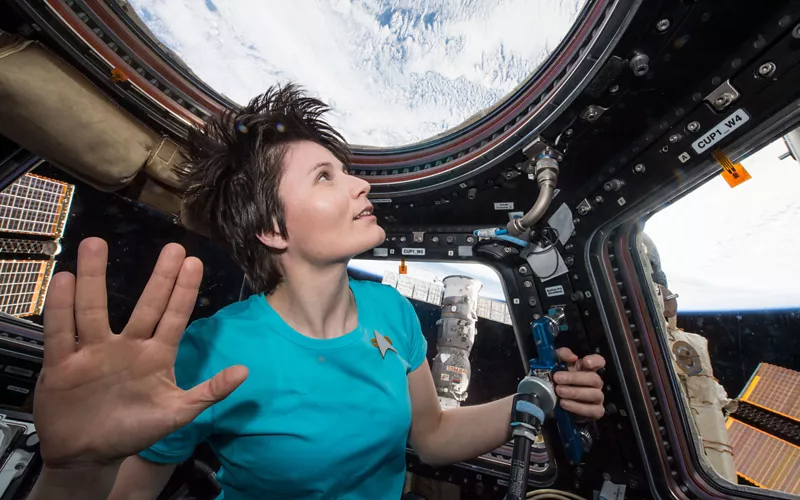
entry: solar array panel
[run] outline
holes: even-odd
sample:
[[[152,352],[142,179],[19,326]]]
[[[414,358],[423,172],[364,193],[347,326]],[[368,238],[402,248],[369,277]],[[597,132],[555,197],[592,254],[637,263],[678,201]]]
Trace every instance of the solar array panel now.
[[[732,418],[728,418],[726,424],[737,472],[743,478],[760,487],[793,494],[800,494],[800,448]]]
[[[62,236],[72,200],[73,186],[66,183],[30,174],[25,174],[0,193],[0,231],[15,233],[50,236],[57,239]]]
[[[37,314],[41,314],[47,289],[54,266],[54,260],[0,260],[0,310],[4,313],[19,317]]]
[[[800,373],[786,368],[765,363],[760,363],[742,394],[741,400],[800,422]]]
[[[437,282],[432,282],[389,271],[385,271],[382,283],[396,288],[403,296],[431,304],[441,306],[444,292],[444,284]],[[478,317],[510,325],[512,324],[510,315],[506,302],[486,298],[478,297],[477,313]]]

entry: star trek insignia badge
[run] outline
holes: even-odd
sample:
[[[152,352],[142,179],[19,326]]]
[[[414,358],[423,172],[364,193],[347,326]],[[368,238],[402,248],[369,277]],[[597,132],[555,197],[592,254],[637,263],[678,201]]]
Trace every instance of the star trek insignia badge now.
[[[382,358],[386,358],[385,357],[386,352],[390,350],[397,353],[396,349],[393,347],[391,339],[379,333],[375,329],[374,334],[374,338],[371,342],[374,347],[378,348],[381,354]]]

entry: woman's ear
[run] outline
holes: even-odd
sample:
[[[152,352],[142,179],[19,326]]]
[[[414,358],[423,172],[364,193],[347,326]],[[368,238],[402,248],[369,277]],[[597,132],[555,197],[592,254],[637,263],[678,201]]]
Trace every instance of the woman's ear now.
[[[276,250],[284,250],[287,248],[288,244],[287,240],[283,237],[281,235],[276,223],[275,223],[272,231],[266,231],[258,235],[257,238],[265,245]]]

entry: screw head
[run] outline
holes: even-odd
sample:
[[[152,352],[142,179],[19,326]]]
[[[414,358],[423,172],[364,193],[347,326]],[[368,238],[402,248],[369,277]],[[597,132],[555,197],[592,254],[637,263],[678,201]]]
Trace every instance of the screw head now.
[[[764,78],[769,78],[775,73],[776,69],[776,65],[772,62],[766,62],[759,66],[758,71],[758,75]]]
[[[597,195],[594,200],[596,204],[601,204],[604,202],[604,198],[602,196],[598,195]]]
[[[716,98],[715,103],[716,105],[721,107],[726,105],[728,104],[732,101],[733,97],[730,93],[726,92]]]
[[[799,24],[795,26],[792,32],[792,36],[797,39],[800,39],[800,24]]]
[[[439,241],[439,237],[437,236],[435,236],[431,238],[431,241],[434,243],[438,243]]]
[[[526,288],[531,288],[533,285],[532,281],[528,280],[526,280],[523,282],[523,286]]]
[[[609,88],[609,92],[610,94],[614,94],[618,92],[620,87],[619,86],[618,84],[614,84]]]
[[[535,298],[531,297],[532,298],[529,298],[528,302],[531,307],[535,307],[537,304],[537,302]]]
[[[520,266],[518,270],[520,274],[526,274],[528,271],[527,267],[525,266]]]
[[[587,298],[591,298],[592,296],[591,292],[590,291],[586,291],[585,293],[585,297]]]
[[[590,210],[588,206],[583,205],[579,207],[578,206],[578,211],[581,215],[585,215],[589,213]]]
[[[400,237],[400,241],[403,242],[405,242],[407,238],[405,236],[401,236],[403,237]]]
[[[698,121],[692,121],[694,122],[690,122],[687,126],[687,130],[691,132],[696,132],[700,129],[700,125]]]
[[[538,314],[534,314],[533,317],[534,320],[537,320],[541,318],[541,315],[537,313]]]
[[[511,253],[512,251],[513,250],[509,247],[504,247],[503,250],[505,253]]]
[[[584,316],[588,317],[589,315],[590,317],[590,312],[587,310],[584,311]]]
[[[565,136],[569,137],[573,135],[574,132],[572,128],[569,128],[564,132]]]
[[[674,144],[680,141],[682,137],[681,136],[680,134],[672,134],[669,138],[669,142]]]
[[[591,110],[587,112],[586,117],[589,121],[593,120],[597,118],[597,113],[595,110]]]
[[[475,240],[473,236],[468,236],[466,239],[467,242],[469,243],[473,243]]]
[[[671,24],[669,20],[665,18],[666,19],[662,19],[657,22],[656,28],[659,32],[663,32],[670,28],[670,24]]]
[[[646,168],[644,164],[637,164],[636,166],[635,164],[634,171],[636,173],[641,173],[645,172]]]

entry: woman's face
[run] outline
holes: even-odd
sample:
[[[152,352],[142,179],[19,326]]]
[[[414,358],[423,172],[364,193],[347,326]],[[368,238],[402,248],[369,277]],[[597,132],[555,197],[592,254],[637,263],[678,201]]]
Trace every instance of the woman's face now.
[[[325,264],[345,261],[382,243],[385,239],[385,232],[377,223],[376,217],[372,215],[372,206],[367,197],[371,187],[368,182],[346,173],[342,164],[332,153],[322,146],[310,141],[299,141],[290,145],[284,159],[284,169],[279,191],[283,203],[288,239],[284,244],[286,252],[315,264]]]

